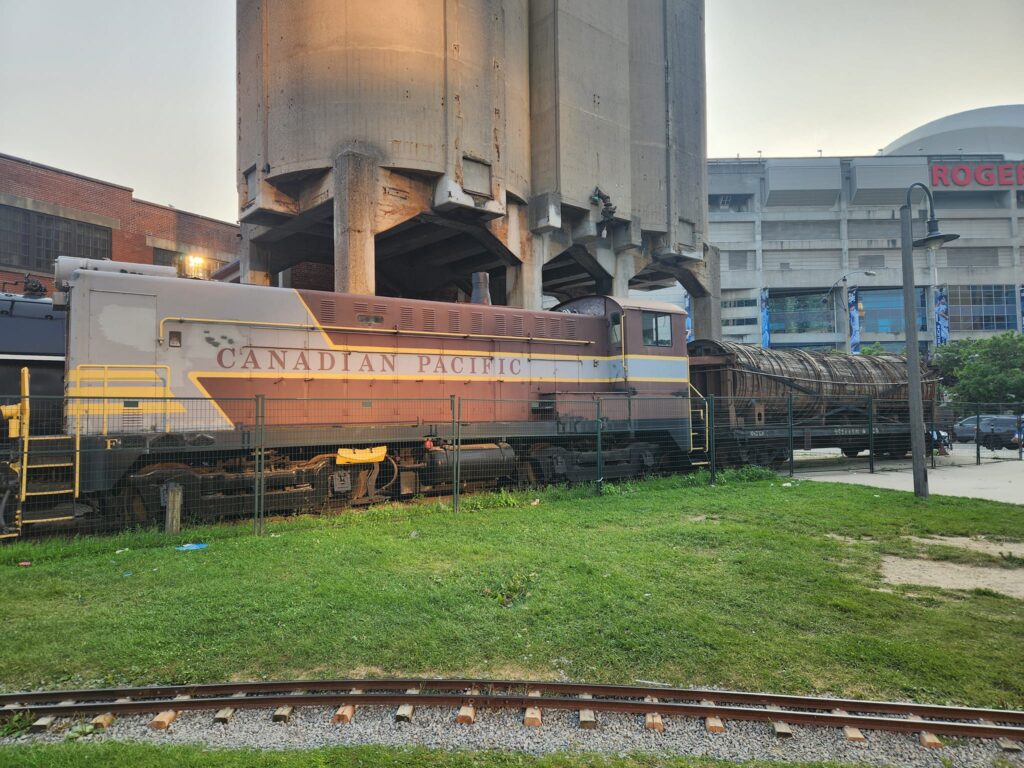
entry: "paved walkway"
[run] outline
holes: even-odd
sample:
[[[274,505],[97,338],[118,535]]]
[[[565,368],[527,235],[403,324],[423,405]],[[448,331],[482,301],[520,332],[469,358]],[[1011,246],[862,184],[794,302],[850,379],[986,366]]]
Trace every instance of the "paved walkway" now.
[[[959,466],[939,466],[934,469],[928,468],[929,490],[931,494],[979,498],[1024,505],[1024,462],[1008,460],[975,465]],[[867,470],[847,471],[796,471],[800,479],[858,484],[896,490],[913,491],[913,480],[908,464],[901,464],[899,468],[884,468],[871,475]]]

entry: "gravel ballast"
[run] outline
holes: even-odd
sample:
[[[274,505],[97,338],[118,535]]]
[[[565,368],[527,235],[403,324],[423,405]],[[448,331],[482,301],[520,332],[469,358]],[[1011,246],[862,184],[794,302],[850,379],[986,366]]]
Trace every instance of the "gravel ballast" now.
[[[344,726],[330,722],[334,709],[323,707],[296,708],[289,723],[271,722],[272,709],[238,709],[229,725],[214,724],[212,711],[184,711],[165,732],[149,728],[152,715],[119,717],[109,730],[82,737],[81,741],[117,740],[167,744],[197,744],[220,748],[302,749],[344,745],[419,746],[444,750],[503,750],[537,755],[553,752],[654,753],[699,756],[735,761],[770,760],[789,762],[830,761],[882,766],[945,767],[1024,766],[1022,753],[1003,752],[994,740],[947,738],[944,749],[922,748],[916,734],[868,731],[866,743],[846,742],[840,729],[793,726],[792,738],[778,739],[767,722],[727,721],[724,734],[708,734],[701,719],[666,717],[663,734],[644,729],[644,716],[597,712],[598,726],[595,730],[579,729],[577,712],[544,709],[541,728],[523,727],[521,710],[478,710],[474,725],[456,725],[454,708],[418,707],[411,723],[394,722],[395,707],[371,706],[359,708],[352,722]],[[0,739],[0,745],[63,741],[72,720],[62,720],[49,732]]]

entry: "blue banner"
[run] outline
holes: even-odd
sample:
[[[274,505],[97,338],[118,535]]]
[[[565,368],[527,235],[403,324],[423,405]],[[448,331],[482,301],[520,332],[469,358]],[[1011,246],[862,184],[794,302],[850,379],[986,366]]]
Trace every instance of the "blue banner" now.
[[[935,334],[935,345],[938,346],[945,344],[949,341],[949,321],[948,300],[945,289],[941,287],[936,287],[934,294]]]
[[[684,308],[687,314],[685,319],[686,337],[687,343],[693,342],[694,338],[692,315],[692,304],[691,297],[688,291],[684,291]]]
[[[861,340],[861,336],[859,306],[859,291],[857,287],[849,289],[847,296],[850,334],[850,352],[853,354],[860,354]]]
[[[760,294],[761,339],[761,344],[763,348],[770,348],[771,337],[769,311],[769,293],[768,288],[762,288]]]

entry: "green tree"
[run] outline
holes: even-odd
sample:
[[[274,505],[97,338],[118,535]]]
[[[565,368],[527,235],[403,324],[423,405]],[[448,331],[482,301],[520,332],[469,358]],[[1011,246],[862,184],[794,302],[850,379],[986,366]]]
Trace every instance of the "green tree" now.
[[[948,388],[955,389],[958,380],[957,371],[963,368],[970,358],[978,353],[978,345],[983,341],[978,339],[963,339],[950,342],[938,347],[935,351],[930,361],[930,365],[938,371],[942,384]]]
[[[889,354],[889,351],[879,342],[871,342],[873,343],[863,344],[860,349],[860,354],[864,356],[871,356]]]
[[[993,403],[1005,403],[1024,402],[1024,336],[1015,332],[1008,332],[984,339],[974,339],[951,343],[948,347],[956,347],[947,353],[944,345],[932,360],[945,380],[949,376],[953,398],[960,402]]]

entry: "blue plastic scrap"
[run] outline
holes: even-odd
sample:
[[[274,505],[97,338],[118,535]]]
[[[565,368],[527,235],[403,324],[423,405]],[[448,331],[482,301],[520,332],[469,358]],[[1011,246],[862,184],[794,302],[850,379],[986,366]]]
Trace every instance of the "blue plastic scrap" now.
[[[205,543],[191,543],[182,545],[176,547],[176,550],[181,551],[189,551],[205,549],[208,545]]]

